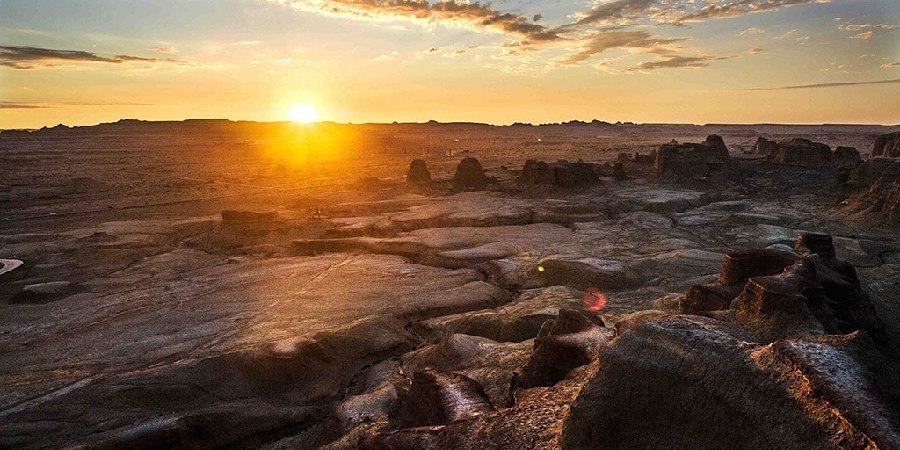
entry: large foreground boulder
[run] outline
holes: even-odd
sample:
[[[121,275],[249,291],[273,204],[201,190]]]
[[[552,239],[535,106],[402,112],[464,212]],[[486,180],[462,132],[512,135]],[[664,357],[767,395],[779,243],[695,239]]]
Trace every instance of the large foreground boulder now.
[[[900,380],[895,364],[880,354],[866,334],[858,332],[843,336],[806,337],[779,341],[769,345],[758,344],[738,327],[725,322],[697,316],[672,316],[646,323],[621,337],[601,352],[599,369],[573,404],[563,432],[563,448],[572,449],[690,448],[694,449],[763,448],[819,449],[824,448],[893,448],[900,444],[897,423],[897,394],[892,384]]]
[[[777,148],[774,152],[767,154],[767,160],[775,163],[796,165],[813,166],[824,164],[832,161],[832,152],[830,147],[826,144],[814,142],[808,139],[798,138],[787,141],[781,142],[777,144]]]
[[[900,132],[897,132],[878,136],[874,142],[872,151],[869,155],[869,159],[873,159],[880,156],[887,157],[900,157]]]
[[[453,190],[459,192],[464,191],[483,190],[489,184],[490,180],[485,174],[481,164],[475,157],[467,157],[462,160],[457,167],[453,180]]]

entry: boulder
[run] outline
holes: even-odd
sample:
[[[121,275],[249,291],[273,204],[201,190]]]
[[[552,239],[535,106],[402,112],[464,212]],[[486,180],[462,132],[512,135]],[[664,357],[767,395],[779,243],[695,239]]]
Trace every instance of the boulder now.
[[[467,157],[462,160],[457,167],[453,180],[453,187],[456,192],[465,191],[482,190],[486,188],[491,180],[485,175],[484,170],[480,162],[475,157]]]
[[[884,134],[876,137],[872,150],[869,155],[868,159],[873,159],[877,157],[900,157],[900,132],[893,132],[895,133]]]
[[[753,154],[762,155],[768,155],[773,153],[777,151],[778,147],[777,142],[761,137],[757,137],[757,141],[754,145],[752,152]]]
[[[737,448],[895,448],[900,442],[897,426],[897,395],[892,383],[899,378],[895,363],[881,355],[864,333],[836,336],[795,338],[768,345],[759,344],[739,328],[728,323],[700,316],[671,316],[647,323],[621,336],[600,352],[601,365],[573,403],[563,429],[563,449],[596,449],[681,448],[704,449]]]
[[[406,176],[406,181],[408,185],[419,188],[426,188],[431,186],[432,180],[431,175],[424,160],[420,159],[414,159],[411,163]]]
[[[796,165],[813,166],[829,163],[832,161],[832,153],[831,149],[828,145],[801,138],[797,138],[787,141],[779,142],[775,151],[767,155],[767,160],[775,163]]]

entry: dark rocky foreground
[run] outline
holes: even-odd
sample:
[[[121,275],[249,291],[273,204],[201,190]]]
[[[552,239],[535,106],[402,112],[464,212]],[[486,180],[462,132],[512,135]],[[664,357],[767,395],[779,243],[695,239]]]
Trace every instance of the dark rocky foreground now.
[[[848,167],[836,151],[827,157],[822,146],[778,138],[782,156],[765,160],[734,155],[721,137],[711,136],[697,144],[668,143],[648,154],[577,163],[532,160],[512,170],[457,156],[449,167],[407,159],[395,163],[396,178],[347,180],[341,199],[299,202],[293,193],[272,203],[222,203],[216,214],[189,213],[178,220],[142,215],[112,220],[81,212],[67,217],[65,227],[47,228],[53,217],[17,218],[4,224],[0,296],[0,383],[0,448],[369,448],[373,449],[590,448],[894,448],[900,446],[900,304],[900,247],[896,218],[897,160],[880,155]],[[91,206],[117,194],[116,183],[80,181],[62,187],[66,202]]]

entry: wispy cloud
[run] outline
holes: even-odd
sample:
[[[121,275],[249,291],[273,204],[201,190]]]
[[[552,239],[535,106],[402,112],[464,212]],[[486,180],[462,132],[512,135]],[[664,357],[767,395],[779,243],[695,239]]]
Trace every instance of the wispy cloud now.
[[[275,3],[291,7],[298,10],[318,13],[323,15],[375,20],[409,20],[429,25],[437,22],[480,30],[486,30],[516,36],[527,41],[555,41],[563,39],[560,35],[544,26],[529,21],[526,17],[494,10],[488,3],[459,3],[451,1],[443,1],[435,3],[413,0],[269,0]]]
[[[0,109],[40,109],[48,107],[41,104],[32,103],[12,102],[0,102]]]
[[[128,55],[103,56],[90,52],[78,50],[63,50],[21,46],[0,46],[0,66],[4,66],[24,70],[50,66],[60,62],[94,62],[120,64],[127,62],[168,63],[180,62],[179,60],[168,58],[151,58]]]
[[[772,90],[787,90],[800,89],[823,88],[866,85],[889,84],[900,84],[900,78],[897,79],[853,82],[843,82],[823,83],[800,85],[763,88],[752,88],[747,90],[759,91]]]

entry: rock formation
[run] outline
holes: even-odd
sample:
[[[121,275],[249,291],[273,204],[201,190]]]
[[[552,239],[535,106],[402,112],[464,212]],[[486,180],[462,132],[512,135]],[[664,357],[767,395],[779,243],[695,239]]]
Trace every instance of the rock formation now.
[[[831,149],[828,145],[801,138],[796,138],[788,141],[778,142],[776,151],[767,154],[767,160],[778,163],[795,165],[814,166],[832,162],[832,153]]]
[[[897,132],[878,136],[874,142],[872,151],[870,153],[868,158],[871,159],[881,156],[888,157],[900,157],[900,132]]]
[[[518,184],[527,186],[534,185],[553,185],[561,187],[570,187],[595,183],[598,181],[595,171],[594,165],[580,161],[573,163],[563,160],[549,164],[543,161],[527,160],[521,173],[517,180]]]
[[[700,182],[723,183],[729,158],[728,152],[721,137],[716,135],[710,135],[703,143],[665,144],[657,151],[654,169],[656,177],[662,180],[690,184]]]
[[[464,191],[483,190],[489,184],[490,180],[485,174],[481,164],[475,157],[467,157],[462,160],[457,167],[453,180],[453,190],[459,192]]]
[[[846,186],[850,194],[849,198],[837,208],[847,214],[863,219],[873,219],[877,222],[881,223],[900,224],[900,158],[875,157],[860,164],[850,173]]]
[[[420,159],[414,159],[411,163],[406,176],[406,181],[408,185],[418,188],[427,188],[431,186],[432,180],[431,175],[424,160]]]
[[[575,401],[562,433],[564,449],[607,448],[835,448],[892,448],[900,444],[900,393],[894,387],[900,378],[895,349],[851,265],[835,259],[830,236],[812,233],[799,236],[796,254],[757,251],[730,253],[720,273],[720,285],[704,287],[706,303],[693,300],[694,310],[720,310],[705,317],[690,315],[665,316],[631,328],[599,351],[599,368]],[[744,285],[732,302],[727,300],[735,291],[727,283]],[[769,275],[785,263],[789,264],[780,274]]]
[[[762,155],[766,156],[777,151],[778,147],[777,142],[761,137],[757,137],[757,141],[754,145],[752,152],[753,154]]]
[[[597,356],[601,346],[605,345],[612,336],[604,326],[602,320],[587,313],[564,308],[553,321],[546,324],[535,340],[533,354],[523,369],[519,383],[521,387],[551,386],[561,380],[574,368],[588,364]]]

